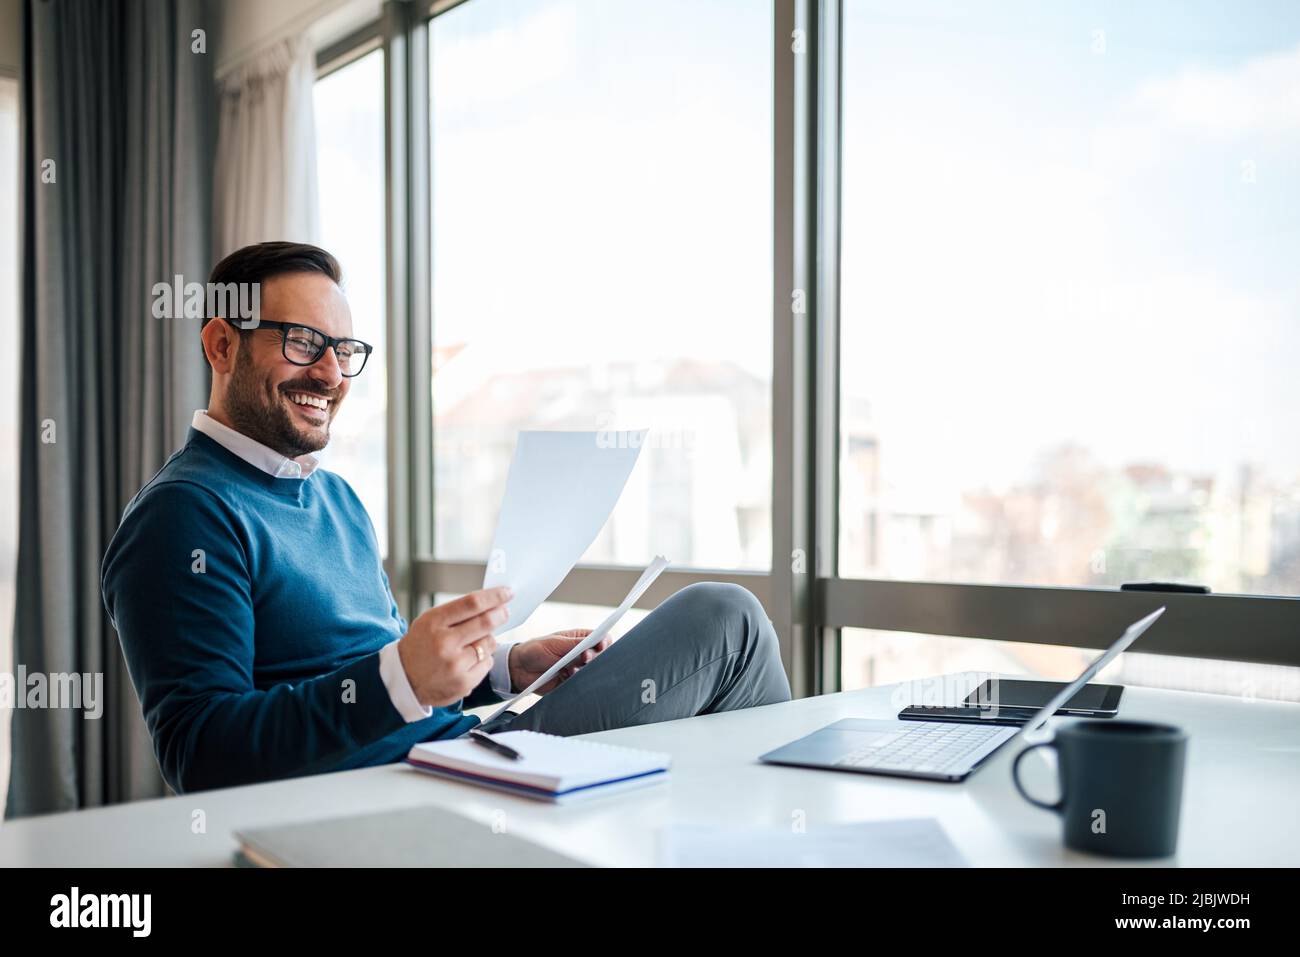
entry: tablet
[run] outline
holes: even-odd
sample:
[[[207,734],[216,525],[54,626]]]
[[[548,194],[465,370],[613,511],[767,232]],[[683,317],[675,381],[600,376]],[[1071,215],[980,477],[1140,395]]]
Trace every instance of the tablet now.
[[[991,679],[984,682],[968,696],[963,704],[967,707],[989,708],[995,706],[1000,709],[1035,712],[1043,707],[1066,686],[1063,682],[1011,679]],[[1123,690],[1122,686],[1089,683],[1082,688],[1057,710],[1056,714],[1087,717],[1112,717],[1116,715]]]

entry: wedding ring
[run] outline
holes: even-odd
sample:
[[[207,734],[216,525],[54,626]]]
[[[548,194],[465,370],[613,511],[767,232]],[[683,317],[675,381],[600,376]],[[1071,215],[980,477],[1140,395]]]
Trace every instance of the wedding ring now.
[[[486,657],[479,643],[475,641],[472,645],[476,654],[478,662],[482,662]]]

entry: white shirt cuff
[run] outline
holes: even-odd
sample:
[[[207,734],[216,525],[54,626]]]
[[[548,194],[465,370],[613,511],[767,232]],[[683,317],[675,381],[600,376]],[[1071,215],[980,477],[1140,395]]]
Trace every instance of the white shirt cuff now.
[[[511,698],[514,694],[509,670],[509,654],[514,643],[508,644],[499,644],[494,654],[494,662],[489,674],[490,687],[503,700]]]
[[[381,679],[388,692],[393,706],[407,723],[430,717],[433,711],[432,707],[421,706],[415,694],[400,659],[396,640],[381,648],[379,652],[379,671]]]

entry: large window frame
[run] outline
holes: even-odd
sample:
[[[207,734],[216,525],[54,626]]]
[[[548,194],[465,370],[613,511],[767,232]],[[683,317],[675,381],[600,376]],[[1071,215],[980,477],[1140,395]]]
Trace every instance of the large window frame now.
[[[853,579],[838,574],[839,364],[841,0],[773,0],[773,181],[772,560],[769,572],[698,568],[670,568],[636,604],[649,609],[685,585],[711,579],[742,584],[761,600],[773,621],[795,695],[806,696],[840,690],[840,629],[848,627],[1100,649],[1151,607],[1155,595],[1106,589]],[[435,592],[462,593],[481,586],[484,563],[440,560],[433,553],[433,416],[430,384],[431,296],[429,21],[467,0],[384,0],[380,18],[318,53],[319,76],[379,47],[385,51],[385,108],[388,343],[388,573],[401,610],[409,618],[430,606]],[[1144,640],[1143,652],[1300,666],[1300,597],[1170,594],[1157,597],[1169,609],[1161,627]],[[580,564],[559,586],[552,600],[578,604],[617,605],[641,569]]]

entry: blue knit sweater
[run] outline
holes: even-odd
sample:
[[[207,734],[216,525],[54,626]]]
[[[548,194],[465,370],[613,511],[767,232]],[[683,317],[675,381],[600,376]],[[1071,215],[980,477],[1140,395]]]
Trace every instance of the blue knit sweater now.
[[[418,741],[461,735],[478,720],[462,713],[462,703],[434,710],[431,717],[407,724],[394,707],[379,674],[379,649],[407,631],[383,570],[372,525],[359,499],[343,478],[318,468],[307,479],[275,478],[238,457],[207,436],[191,428],[186,443],[130,502],[103,561],[101,586],[106,607],[118,634],[165,780],[180,793],[397,761]],[[464,703],[470,707],[498,700],[486,679]]]

